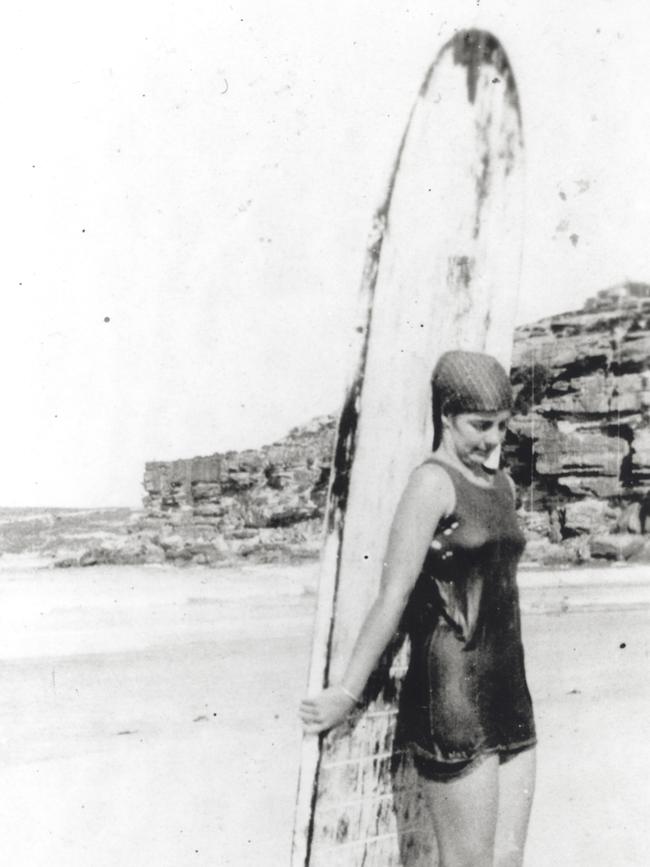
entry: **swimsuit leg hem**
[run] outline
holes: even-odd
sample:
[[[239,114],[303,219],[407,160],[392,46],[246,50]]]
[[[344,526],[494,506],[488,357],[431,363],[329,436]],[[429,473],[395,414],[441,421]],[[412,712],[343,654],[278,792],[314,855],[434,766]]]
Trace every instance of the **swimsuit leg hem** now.
[[[435,755],[424,749],[415,743],[411,742],[406,745],[412,756],[414,765],[419,775],[425,779],[433,781],[442,782],[459,779],[476,769],[484,760],[492,755],[498,755],[500,764],[506,763],[517,755],[536,746],[538,740],[534,737],[520,742],[503,745],[498,745],[482,748],[468,756],[450,759]]]

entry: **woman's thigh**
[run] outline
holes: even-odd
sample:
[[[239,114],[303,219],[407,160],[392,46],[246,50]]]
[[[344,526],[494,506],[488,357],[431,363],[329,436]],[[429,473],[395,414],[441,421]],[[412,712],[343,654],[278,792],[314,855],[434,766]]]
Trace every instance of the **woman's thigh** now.
[[[535,784],[536,750],[532,748],[519,753],[500,765],[498,771],[498,809],[495,844],[495,867],[520,867],[523,862],[523,856]]]
[[[499,761],[497,756],[490,756],[459,778],[441,782],[422,780],[437,839],[441,863],[440,867],[492,867],[498,810]]]

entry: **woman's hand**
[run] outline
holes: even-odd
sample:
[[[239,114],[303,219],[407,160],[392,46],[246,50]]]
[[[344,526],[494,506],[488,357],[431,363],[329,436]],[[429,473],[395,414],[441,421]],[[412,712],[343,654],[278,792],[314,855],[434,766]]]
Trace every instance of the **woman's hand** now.
[[[343,722],[357,702],[354,697],[338,686],[334,686],[324,689],[314,697],[304,699],[301,703],[299,712],[305,733],[314,734],[326,731]]]

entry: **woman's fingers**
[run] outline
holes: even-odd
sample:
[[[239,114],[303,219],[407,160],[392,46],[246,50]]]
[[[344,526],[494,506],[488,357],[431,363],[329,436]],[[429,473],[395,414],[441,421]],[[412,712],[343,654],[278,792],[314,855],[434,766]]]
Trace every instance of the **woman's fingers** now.
[[[321,712],[315,710],[310,712],[301,711],[300,716],[304,731],[310,733],[317,733],[325,728],[325,721]]]
[[[303,723],[322,723],[322,718],[323,714],[322,709],[318,703],[313,700],[307,699],[301,702],[299,710],[299,715]]]
[[[354,704],[346,692],[337,687],[332,687],[324,690],[315,697],[308,697],[302,700],[299,707],[299,714],[305,733],[317,733],[326,731],[344,721]]]

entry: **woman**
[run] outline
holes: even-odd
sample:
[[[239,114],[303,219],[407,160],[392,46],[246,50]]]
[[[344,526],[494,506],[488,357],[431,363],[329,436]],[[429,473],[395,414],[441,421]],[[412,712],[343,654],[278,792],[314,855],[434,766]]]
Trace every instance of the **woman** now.
[[[398,506],[391,530],[379,593],[364,622],[342,681],[303,701],[300,711],[305,731],[318,734],[342,722],[358,700],[373,669],[401,623],[407,627],[411,641],[410,665],[402,690],[399,727],[421,778],[438,842],[442,867],[517,867],[522,861],[535,777],[535,733],[531,702],[525,678],[515,567],[526,543],[516,521],[513,485],[508,475],[485,467],[504,438],[512,406],[512,393],[507,373],[495,359],[485,354],[456,351],[445,353],[434,370],[432,385],[435,440],[433,455],[413,472]]]

